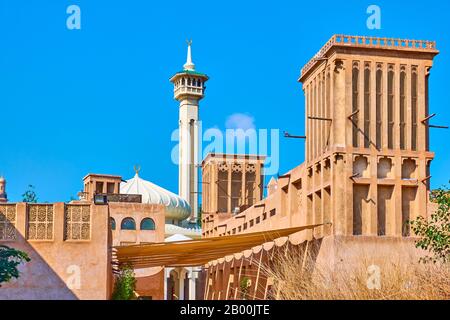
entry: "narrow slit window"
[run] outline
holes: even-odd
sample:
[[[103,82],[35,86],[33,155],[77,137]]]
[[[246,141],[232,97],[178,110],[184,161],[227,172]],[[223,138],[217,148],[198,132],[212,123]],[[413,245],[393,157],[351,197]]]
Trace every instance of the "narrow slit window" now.
[[[404,67],[402,67],[402,70],[400,74],[400,124],[399,122],[400,130],[400,149],[405,150],[406,146],[405,144],[406,138],[405,139],[406,131],[406,122],[405,124],[406,117],[405,113],[406,95],[405,91],[406,79],[406,73]]]
[[[394,72],[395,71],[391,70],[388,73],[388,104],[387,108],[388,124],[388,148],[393,150],[394,146],[394,142],[393,144],[394,138],[393,139],[394,131]]]
[[[429,116],[429,78],[430,74],[428,72],[425,79],[425,116]],[[425,130],[426,140],[426,151],[429,151],[429,129]]]
[[[370,90],[370,75],[371,77],[370,65],[366,65],[364,72],[364,147],[369,149],[370,145],[370,101],[371,97]]]
[[[413,151],[417,150],[417,116],[418,112],[417,107],[417,69],[413,68],[412,72],[411,83],[411,147]]]
[[[359,68],[358,63],[354,63],[352,73],[352,110],[353,112],[357,111],[359,107],[358,103],[359,99]],[[358,141],[358,118],[354,116],[353,121],[353,128],[352,141],[353,147],[357,147],[359,146]]]
[[[378,150],[380,150],[382,146],[382,70],[378,68],[376,76],[376,146]]]

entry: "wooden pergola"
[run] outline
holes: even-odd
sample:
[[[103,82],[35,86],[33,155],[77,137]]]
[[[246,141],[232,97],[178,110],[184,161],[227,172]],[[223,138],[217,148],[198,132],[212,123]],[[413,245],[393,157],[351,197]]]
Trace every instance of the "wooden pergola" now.
[[[119,265],[129,264],[135,268],[163,267],[174,267],[199,266],[207,264],[208,262],[241,252],[263,244],[304,230],[313,229],[322,225],[322,224],[297,227],[234,235],[208,238],[184,241],[157,243],[114,247],[114,264]]]

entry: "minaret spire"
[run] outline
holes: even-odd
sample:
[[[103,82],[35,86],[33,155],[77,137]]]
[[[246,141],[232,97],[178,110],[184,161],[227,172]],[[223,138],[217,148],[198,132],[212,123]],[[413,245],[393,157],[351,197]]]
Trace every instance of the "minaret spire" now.
[[[184,70],[188,70],[193,71],[195,70],[195,65],[192,61],[192,57],[191,50],[192,40],[188,40],[186,41],[188,46],[187,53],[187,58],[186,62],[183,67],[184,67]]]

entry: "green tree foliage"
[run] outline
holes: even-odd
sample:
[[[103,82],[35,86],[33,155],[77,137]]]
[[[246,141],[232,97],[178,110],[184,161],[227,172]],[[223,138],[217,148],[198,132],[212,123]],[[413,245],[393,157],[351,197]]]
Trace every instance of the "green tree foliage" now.
[[[241,298],[242,300],[246,300],[248,296],[249,291],[251,286],[251,279],[245,276],[241,279],[240,284]]]
[[[114,291],[112,297],[113,300],[132,300],[136,298],[134,293],[136,284],[136,280],[134,275],[134,271],[131,266],[127,265],[122,267],[119,271],[119,273],[116,279],[114,287]]]
[[[9,281],[13,278],[19,278],[19,272],[17,268],[19,264],[30,261],[30,259],[26,253],[0,244],[0,288],[1,284]]]
[[[431,201],[437,203],[438,208],[435,213],[432,214],[429,219],[427,219],[420,217],[410,222],[413,232],[421,238],[416,241],[416,247],[428,251],[429,255],[420,259],[423,263],[430,262],[434,263],[439,262],[446,263],[450,262],[450,190],[442,188],[432,191],[430,198]]]
[[[26,203],[37,203],[38,199],[36,194],[34,190],[36,188],[32,185],[30,185],[29,184],[28,189],[22,196],[23,200],[22,201]]]

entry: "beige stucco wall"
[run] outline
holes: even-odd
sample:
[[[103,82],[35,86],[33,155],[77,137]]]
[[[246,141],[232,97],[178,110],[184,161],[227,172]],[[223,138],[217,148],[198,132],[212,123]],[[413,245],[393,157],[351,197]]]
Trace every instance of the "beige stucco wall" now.
[[[133,245],[158,242],[164,242],[165,234],[165,206],[152,204],[128,203],[109,203],[110,217],[114,219],[117,227],[112,232],[113,246],[129,245]],[[155,268],[139,269],[135,272],[136,284],[136,292],[142,297],[150,297],[154,300],[159,300],[163,299],[164,291],[164,270],[154,270]],[[121,230],[121,222],[126,218],[133,218],[136,225],[136,230]],[[152,218],[155,224],[155,230],[140,230],[141,221],[146,218]]]
[[[204,218],[202,226],[204,237],[212,237],[308,225],[327,224],[291,237],[295,244],[317,244],[317,264],[336,267],[343,261],[350,265],[365,255],[381,261],[397,256],[406,263],[420,254],[414,247],[414,239],[406,222],[420,216],[427,217],[435,209],[429,202],[430,164],[435,154],[429,150],[427,118],[429,114],[427,83],[434,57],[438,53],[433,42],[374,38],[368,37],[334,36],[303,69],[300,78],[305,98],[305,162],[270,183],[268,196],[238,215],[211,212]],[[226,284],[222,280],[233,267],[236,276],[244,266],[237,262],[212,267],[210,278],[212,287],[207,298],[216,298],[225,292]],[[388,85],[388,73],[392,68],[394,72],[392,85]],[[399,82],[403,73],[406,77],[403,87]],[[215,201],[211,194],[205,201]],[[401,105],[406,113],[401,115]],[[380,69],[383,76],[376,76]],[[418,79],[414,86],[411,79]],[[377,77],[381,90],[377,89]],[[416,111],[413,118],[413,105]],[[392,120],[388,115],[392,111]]]
[[[159,242],[164,242],[165,226],[165,207],[162,205],[131,203],[109,203],[110,216],[116,221],[116,230],[112,230],[113,245],[117,246],[122,244],[126,245]],[[126,218],[133,218],[136,225],[136,230],[121,230],[121,221]],[[152,218],[155,224],[155,230],[140,230],[141,221],[146,218]]]
[[[30,257],[32,261],[20,267],[20,275],[19,279],[3,285],[0,290],[0,300],[16,299],[110,299],[111,273],[110,237],[108,224],[109,218],[107,206],[88,205],[90,209],[89,222],[90,234],[88,240],[65,240],[65,203],[53,203],[53,239],[41,240],[30,240],[27,225],[27,204],[19,202],[16,206],[15,233],[16,240],[0,241],[0,244],[9,246],[26,252]]]

